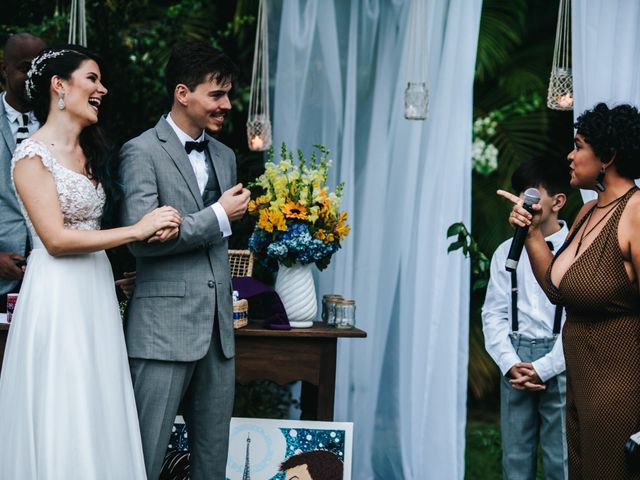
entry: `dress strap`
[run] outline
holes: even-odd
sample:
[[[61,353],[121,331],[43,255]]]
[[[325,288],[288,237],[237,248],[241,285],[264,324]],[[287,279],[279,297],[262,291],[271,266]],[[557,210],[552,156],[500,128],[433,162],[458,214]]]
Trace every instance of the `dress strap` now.
[[[617,229],[621,216],[628,201],[635,192],[638,191],[638,187],[634,186],[626,193],[624,195],[619,204],[615,209],[612,215],[611,221],[607,223],[603,229],[610,228],[614,228],[617,238]],[[612,225],[613,227],[608,226]]]

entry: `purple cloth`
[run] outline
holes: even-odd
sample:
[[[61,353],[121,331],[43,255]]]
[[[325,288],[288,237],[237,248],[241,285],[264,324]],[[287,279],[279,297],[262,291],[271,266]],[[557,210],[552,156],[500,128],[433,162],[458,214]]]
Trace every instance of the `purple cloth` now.
[[[241,299],[247,299],[249,304],[249,316],[251,319],[262,320],[268,328],[279,330],[290,330],[291,328],[285,309],[277,293],[272,288],[257,280],[251,277],[232,277],[233,290],[237,290]]]

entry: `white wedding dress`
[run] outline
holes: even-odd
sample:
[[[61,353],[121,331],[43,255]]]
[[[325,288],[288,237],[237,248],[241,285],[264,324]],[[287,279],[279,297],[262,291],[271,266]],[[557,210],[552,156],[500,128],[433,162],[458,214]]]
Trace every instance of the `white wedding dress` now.
[[[146,478],[136,409],[122,327],[111,268],[105,252],[54,257],[47,253],[21,202],[21,207],[32,236],[33,245],[10,330],[0,380],[0,479],[25,480],[141,480]],[[16,148],[11,169],[20,158],[39,156],[55,180],[65,228],[83,230],[98,229],[106,195],[101,186],[95,188],[89,179],[57,163],[45,145],[33,140],[25,140]]]

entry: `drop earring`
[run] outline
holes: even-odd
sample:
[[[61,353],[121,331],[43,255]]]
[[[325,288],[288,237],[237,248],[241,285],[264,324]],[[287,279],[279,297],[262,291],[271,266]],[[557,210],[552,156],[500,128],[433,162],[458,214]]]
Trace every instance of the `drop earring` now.
[[[605,191],[604,179],[606,172],[604,165],[603,165],[600,170],[597,177],[596,178],[595,185],[597,190],[601,192]]]
[[[59,92],[58,97],[59,95],[58,103],[57,101],[57,106],[60,110],[64,110],[65,106],[64,98],[64,94],[63,92]]]

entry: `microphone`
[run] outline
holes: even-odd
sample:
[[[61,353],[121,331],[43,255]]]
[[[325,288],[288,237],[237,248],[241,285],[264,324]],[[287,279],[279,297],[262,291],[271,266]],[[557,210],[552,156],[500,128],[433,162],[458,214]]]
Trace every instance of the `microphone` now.
[[[516,270],[522,251],[529,226],[524,227],[516,227],[516,231],[512,241],[505,265],[506,270],[512,272]],[[524,197],[523,208],[533,214],[533,205],[539,203],[541,198],[541,195],[539,190],[535,188],[528,188],[524,193]]]

